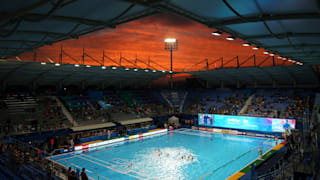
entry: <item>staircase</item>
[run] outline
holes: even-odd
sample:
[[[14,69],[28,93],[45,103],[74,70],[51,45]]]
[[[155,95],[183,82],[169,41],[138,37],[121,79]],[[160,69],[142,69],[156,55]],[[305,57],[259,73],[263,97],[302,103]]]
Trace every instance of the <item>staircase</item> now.
[[[67,109],[61,101],[60,99],[55,96],[52,97],[56,100],[58,106],[60,106],[62,111],[67,118],[70,123],[73,124],[73,118],[69,111]],[[76,122],[75,121],[74,126],[76,126],[79,124]]]
[[[238,115],[241,115],[245,113],[246,112],[247,112],[248,107],[251,103],[252,100],[255,95],[254,94],[252,95],[246,100],[245,104],[241,110],[239,111]]]
[[[182,103],[181,101],[179,112],[182,113],[184,108],[183,109],[185,101],[188,95],[188,92],[186,92],[184,96]]]
[[[320,115],[319,111],[320,107],[320,93],[316,93],[313,107],[311,119],[312,121],[313,122],[317,124],[318,123],[320,123]]]
[[[187,96],[187,92],[171,91],[163,91],[165,92],[161,92],[161,94],[163,97],[171,107],[178,108],[180,113],[183,109],[183,105],[185,100]]]
[[[37,107],[38,105],[34,97],[28,96],[21,96],[13,95],[15,96],[10,96],[5,99],[4,100],[8,108],[8,112],[11,116],[12,115],[20,114],[29,113],[27,112]]]

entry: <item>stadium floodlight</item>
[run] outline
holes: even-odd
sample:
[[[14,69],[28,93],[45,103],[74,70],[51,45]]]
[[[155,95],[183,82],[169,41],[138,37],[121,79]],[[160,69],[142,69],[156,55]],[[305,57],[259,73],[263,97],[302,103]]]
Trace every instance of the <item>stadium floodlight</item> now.
[[[145,69],[145,72],[149,72],[149,70],[147,69]]]
[[[135,68],[134,71],[138,71],[139,70]]]
[[[55,63],[55,66],[60,66],[62,64],[59,63]]]
[[[173,69],[173,60],[172,62],[173,56],[173,50],[178,50],[178,41],[176,39],[168,38],[170,39],[166,39],[164,40],[165,44],[165,50],[169,50],[170,52],[170,70],[172,73]],[[170,85],[172,89],[173,87],[173,78],[171,74],[170,76]]]
[[[235,40],[235,37],[234,36],[230,36],[225,39],[230,41],[232,40]]]
[[[117,67],[112,67],[113,70],[117,69]]]
[[[104,66],[100,67],[103,69],[106,69],[106,67]]]
[[[254,50],[258,50],[260,48],[257,46],[251,48]]]
[[[155,72],[154,73],[158,71],[154,70],[151,72]]]
[[[92,67],[90,65],[86,65],[87,69],[88,68]]]
[[[270,53],[267,51],[262,52],[267,55],[268,54]]]
[[[130,70],[128,69],[130,68],[125,68],[126,71]]]
[[[46,62],[41,62],[41,65],[46,65]]]
[[[173,43],[177,42],[177,40],[173,38],[168,38],[163,41],[166,43]]]
[[[73,65],[76,67],[80,67],[80,65],[78,64]]]
[[[222,32],[218,31],[216,31],[212,33],[212,35],[219,36],[223,35],[222,34]]]
[[[242,46],[250,46],[252,44],[248,43],[243,43]]]

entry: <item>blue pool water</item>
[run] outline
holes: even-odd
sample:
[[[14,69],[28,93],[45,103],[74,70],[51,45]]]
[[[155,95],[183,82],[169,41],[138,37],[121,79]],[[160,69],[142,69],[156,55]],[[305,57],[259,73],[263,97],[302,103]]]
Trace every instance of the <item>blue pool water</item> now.
[[[80,168],[86,168],[88,176],[95,179],[113,179],[117,180],[138,179],[194,179],[225,179],[245,166],[258,157],[258,149],[262,147],[264,153],[276,145],[273,140],[217,134],[187,129],[180,129],[172,131],[159,136],[137,140],[97,149],[93,151],[73,153],[51,157],[51,159],[64,165]]]

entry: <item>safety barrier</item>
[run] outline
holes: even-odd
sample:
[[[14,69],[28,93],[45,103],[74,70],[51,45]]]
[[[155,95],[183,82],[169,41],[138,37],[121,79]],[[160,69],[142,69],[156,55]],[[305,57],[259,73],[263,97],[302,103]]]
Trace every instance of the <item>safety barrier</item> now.
[[[246,177],[246,175],[250,173],[252,165],[254,166],[252,167],[256,167],[272,156],[273,156],[274,153],[278,151],[285,146],[286,143],[281,143],[274,147],[270,150],[263,154],[264,155],[260,158],[262,159],[257,159],[248,164],[247,166],[243,168],[239,171],[229,177],[227,180],[233,180],[242,179]]]
[[[143,133],[130,136],[117,138],[115,139],[108,140],[100,142],[93,143],[89,144],[86,144],[76,145],[74,148],[75,151],[82,150],[87,150],[94,147],[103,146],[111,144],[118,143],[124,141],[140,138],[157,134],[162,133],[164,133],[168,131],[167,129],[159,129],[161,130],[146,132],[148,133]]]
[[[80,138],[79,140],[79,144],[80,144],[93,141],[102,140],[108,139],[108,134],[104,135],[95,136]],[[112,133],[110,134],[110,138],[113,138],[119,136],[119,133],[117,132]]]

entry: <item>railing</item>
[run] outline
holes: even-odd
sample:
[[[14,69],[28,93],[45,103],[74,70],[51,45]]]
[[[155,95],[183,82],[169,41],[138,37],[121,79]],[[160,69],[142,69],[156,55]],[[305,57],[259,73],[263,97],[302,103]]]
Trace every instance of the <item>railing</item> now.
[[[20,153],[24,152],[23,159],[21,154],[20,159],[13,160],[16,161],[11,163],[12,159],[8,158],[7,164],[13,164],[19,162],[23,162],[22,165],[23,169],[24,167],[24,171],[18,173],[26,173],[27,176],[32,176],[33,178],[37,177],[41,179],[46,179],[47,175],[48,176],[47,172],[51,172],[50,176],[54,175],[62,179],[66,179],[65,173],[66,169],[62,166],[52,162],[50,159],[45,158],[45,157],[51,155],[44,152],[43,152],[39,149],[35,147],[34,147],[30,144],[23,142],[13,138],[9,138],[7,139],[3,139],[1,140],[3,144],[10,144],[18,151],[16,152],[12,152],[15,156],[17,152],[20,152]],[[15,173],[17,173],[16,169],[17,167],[11,168],[11,170]],[[8,152],[11,149],[7,149]],[[8,168],[10,168],[9,165]],[[53,178],[56,179],[58,178]]]

